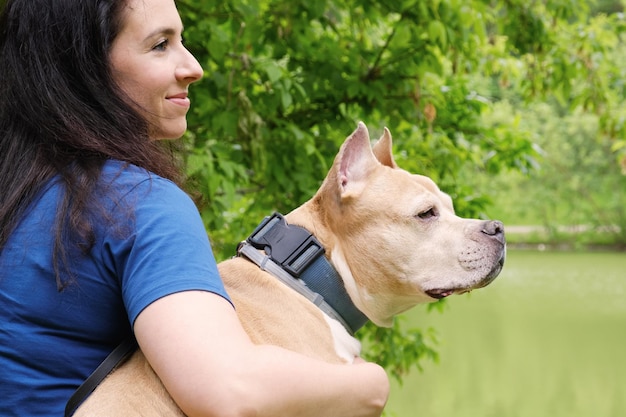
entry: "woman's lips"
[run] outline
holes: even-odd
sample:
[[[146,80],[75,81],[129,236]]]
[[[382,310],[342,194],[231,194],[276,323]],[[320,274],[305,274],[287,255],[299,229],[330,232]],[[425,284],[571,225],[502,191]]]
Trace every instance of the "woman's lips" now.
[[[181,93],[179,94],[178,94],[166,97],[166,99],[172,103],[182,107],[189,108],[190,106],[190,101],[187,95],[187,93]]]

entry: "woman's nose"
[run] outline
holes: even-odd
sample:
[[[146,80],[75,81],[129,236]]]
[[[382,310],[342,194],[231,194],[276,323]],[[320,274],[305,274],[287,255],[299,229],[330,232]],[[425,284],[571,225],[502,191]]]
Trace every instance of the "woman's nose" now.
[[[176,74],[177,79],[181,81],[185,81],[189,83],[192,83],[201,79],[203,75],[203,70],[201,66],[194,56],[185,48],[184,51],[184,61],[177,67]]]

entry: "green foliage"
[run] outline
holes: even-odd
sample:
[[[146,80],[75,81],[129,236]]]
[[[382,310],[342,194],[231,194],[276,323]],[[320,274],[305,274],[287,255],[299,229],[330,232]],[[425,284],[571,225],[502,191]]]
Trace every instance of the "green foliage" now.
[[[623,117],[619,105],[623,100],[623,67],[605,57],[619,44],[625,23],[616,15],[599,15],[587,21],[585,1],[553,0],[547,2],[463,0],[404,0],[393,2],[330,0],[311,1],[297,0],[177,0],[184,23],[186,43],[205,69],[205,78],[191,89],[192,106],[184,156],[191,186],[202,196],[201,212],[219,260],[231,256],[238,241],[243,240],[263,217],[273,211],[288,212],[311,197],[321,183],[341,143],[361,119],[367,123],[374,140],[387,125],[393,133],[398,165],[408,170],[430,176],[455,200],[457,211],[462,216],[485,217],[490,201],[485,192],[472,188],[468,177],[480,171],[494,176],[512,170],[527,172],[535,168],[538,155],[531,136],[514,114],[498,123],[483,123],[496,101],[513,91],[520,101],[554,97],[565,106],[594,110],[615,151],[626,151]],[[434,352],[422,344],[423,335],[395,327],[389,331],[369,329],[362,334],[390,350],[388,359],[381,359],[398,376],[421,357],[434,357]],[[372,342],[372,356],[382,357]]]
[[[363,328],[361,337],[364,347],[364,357],[368,360],[375,362],[386,368],[394,378],[401,383],[404,376],[413,368],[422,369],[420,361],[427,359],[437,362],[439,358],[437,352],[431,345],[437,345],[436,336],[432,327],[426,331],[416,328],[401,327],[401,322],[405,318],[401,317],[395,320],[392,328],[382,328],[369,323]]]
[[[495,207],[503,215],[517,224],[543,225],[547,233],[541,233],[537,236],[524,236],[526,242],[539,239],[540,243],[564,243],[574,247],[588,245],[606,245],[626,247],[626,195],[623,191],[626,180],[618,165],[611,162],[614,157],[611,140],[606,136],[599,134],[600,124],[597,115],[585,113],[580,110],[558,115],[558,107],[542,103],[530,106],[522,111],[529,128],[535,133],[537,145],[542,149],[541,167],[526,176],[512,175],[500,179],[491,187],[503,190],[501,199]]]

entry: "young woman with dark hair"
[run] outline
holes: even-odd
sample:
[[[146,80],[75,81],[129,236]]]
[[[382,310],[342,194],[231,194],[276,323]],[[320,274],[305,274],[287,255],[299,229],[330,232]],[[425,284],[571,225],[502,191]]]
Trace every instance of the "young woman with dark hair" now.
[[[322,363],[276,347],[253,345],[243,330],[221,282],[202,222],[190,198],[179,188],[180,174],[174,159],[159,139],[176,139],[185,132],[189,85],[201,78],[203,69],[182,44],[182,24],[173,0],[6,0],[0,14],[0,310],[0,416],[60,416],[71,394],[121,340],[133,333],[147,358],[178,405],[187,415],[224,416],[380,416],[390,388],[384,371],[378,365],[361,362],[344,366]]]

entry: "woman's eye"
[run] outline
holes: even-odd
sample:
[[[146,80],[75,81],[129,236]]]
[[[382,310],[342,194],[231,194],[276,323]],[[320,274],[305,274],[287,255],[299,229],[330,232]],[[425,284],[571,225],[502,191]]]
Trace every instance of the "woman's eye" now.
[[[437,217],[437,214],[434,208],[430,208],[430,209],[421,212],[416,216],[419,217],[421,219],[429,219]]]
[[[168,40],[163,40],[157,44],[153,47],[153,50],[159,51],[163,51],[167,48],[168,44]]]

